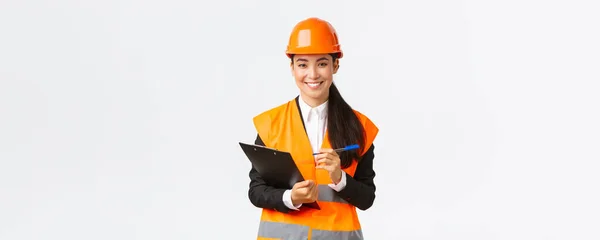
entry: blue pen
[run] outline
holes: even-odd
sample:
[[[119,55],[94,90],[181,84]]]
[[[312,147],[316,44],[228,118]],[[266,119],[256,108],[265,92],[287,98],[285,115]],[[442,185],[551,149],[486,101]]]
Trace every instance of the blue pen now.
[[[359,145],[357,144],[352,144],[354,145],[349,145],[343,148],[334,149],[335,152],[341,152],[351,150],[358,149],[359,147]],[[313,155],[317,155],[322,153],[313,153]]]

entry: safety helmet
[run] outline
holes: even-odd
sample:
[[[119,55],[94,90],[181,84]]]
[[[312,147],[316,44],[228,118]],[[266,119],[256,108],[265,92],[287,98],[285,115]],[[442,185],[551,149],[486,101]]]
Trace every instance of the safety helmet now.
[[[326,54],[337,53],[338,58],[342,58],[343,54],[338,39],[336,31],[330,23],[321,19],[313,17],[303,20],[296,24],[291,33],[287,47],[286,54],[289,58],[293,54]]]

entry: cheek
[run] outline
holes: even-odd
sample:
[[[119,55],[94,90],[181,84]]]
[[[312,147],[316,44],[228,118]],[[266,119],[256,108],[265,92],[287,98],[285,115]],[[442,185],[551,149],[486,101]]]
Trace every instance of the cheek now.
[[[294,77],[296,81],[301,81],[303,80],[305,75],[302,71],[296,70],[292,72],[293,76]]]
[[[331,79],[333,74],[332,69],[328,68],[324,68],[320,70],[319,73],[320,76],[327,79]]]

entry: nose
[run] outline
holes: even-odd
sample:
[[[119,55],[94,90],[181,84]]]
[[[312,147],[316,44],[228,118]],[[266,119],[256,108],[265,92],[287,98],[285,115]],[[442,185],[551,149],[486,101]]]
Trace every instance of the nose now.
[[[315,67],[311,67],[308,71],[308,76],[309,78],[315,80],[313,79],[318,79],[319,77],[319,75],[317,69]]]

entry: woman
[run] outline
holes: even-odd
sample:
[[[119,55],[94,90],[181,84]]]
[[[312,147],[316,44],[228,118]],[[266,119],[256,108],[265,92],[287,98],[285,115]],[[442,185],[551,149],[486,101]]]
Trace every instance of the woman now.
[[[379,129],[364,115],[350,107],[344,100],[333,82],[333,76],[339,69],[339,60],[343,55],[334,28],[326,21],[316,18],[309,18],[298,23],[292,31],[286,53],[291,61],[291,70],[301,94],[292,100],[262,113],[253,118],[258,134],[255,144],[290,152],[295,162],[306,181],[296,183],[292,189],[277,189],[266,184],[253,167],[250,172],[249,198],[253,205],[263,209],[258,232],[258,239],[283,239],[287,240],[304,239],[320,240],[351,239],[363,239],[361,227],[357,215],[356,208],[365,210],[371,207],[375,198],[374,172],[373,168],[374,150],[373,142]],[[359,144],[360,148],[356,150],[337,153],[331,149],[341,148],[353,144]],[[320,210],[302,205],[316,201],[320,205]]]

